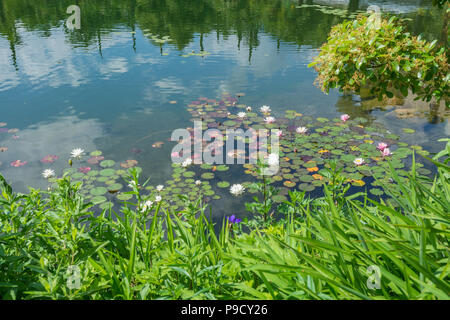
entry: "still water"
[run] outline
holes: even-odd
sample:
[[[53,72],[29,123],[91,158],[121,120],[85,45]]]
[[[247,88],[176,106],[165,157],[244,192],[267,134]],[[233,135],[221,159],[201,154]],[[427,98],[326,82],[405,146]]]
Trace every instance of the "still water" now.
[[[88,151],[101,150],[105,159],[112,159],[118,163],[131,159],[138,161],[145,177],[150,177],[152,184],[164,184],[172,175],[170,156],[174,143],[167,141],[173,129],[192,127],[191,117],[186,106],[200,97],[219,100],[225,91],[234,97],[238,93],[245,93],[238,99],[240,103],[258,108],[263,105],[271,105],[275,118],[289,108],[307,116],[332,118],[347,112],[352,118],[363,117],[372,122],[379,122],[405,142],[421,146],[434,153],[444,145],[435,140],[450,136],[449,113],[444,109],[430,111],[426,105],[409,101],[379,102],[371,98],[332,92],[327,96],[313,85],[316,74],[308,65],[326,40],[331,27],[373,4],[380,6],[383,12],[402,16],[414,34],[422,34],[429,39],[439,38],[442,26],[441,12],[431,7],[431,1],[398,0],[394,1],[368,0],[328,1],[244,0],[235,1],[217,0],[128,0],[76,1],[81,9],[81,29],[71,31],[65,26],[66,10],[74,1],[14,0],[0,0],[0,122],[4,123],[0,130],[0,146],[8,149],[0,154],[0,172],[21,192],[29,186],[46,188],[48,184],[40,172],[50,167],[60,174],[66,166],[71,149],[79,147]],[[218,211],[227,214],[238,208],[240,200],[228,198],[226,189],[216,192],[226,197]],[[230,169],[226,176],[229,182],[239,182],[242,174]],[[46,155],[57,155],[58,160],[50,164],[41,161]],[[26,165],[15,167],[10,164],[19,159]],[[413,128],[414,134],[405,134],[401,128]],[[303,4],[319,4],[323,7],[298,7]]]

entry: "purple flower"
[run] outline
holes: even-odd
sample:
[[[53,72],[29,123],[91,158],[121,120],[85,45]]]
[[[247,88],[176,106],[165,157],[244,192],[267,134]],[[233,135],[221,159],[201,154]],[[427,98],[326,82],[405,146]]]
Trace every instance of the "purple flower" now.
[[[237,224],[241,222],[242,220],[238,218],[237,219],[235,215],[230,215],[232,216],[227,217],[228,221],[232,224]]]

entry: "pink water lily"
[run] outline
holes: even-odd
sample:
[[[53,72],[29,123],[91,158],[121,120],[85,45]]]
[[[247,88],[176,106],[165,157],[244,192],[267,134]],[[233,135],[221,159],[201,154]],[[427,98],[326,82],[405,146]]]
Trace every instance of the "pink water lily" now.
[[[383,156],[384,157],[392,155],[392,153],[391,153],[389,148],[386,148],[381,151]]]
[[[27,161],[16,160],[16,161],[11,162],[11,166],[15,167],[19,167],[23,166],[27,164]]]
[[[81,167],[77,170],[80,172],[86,174],[90,171],[91,171],[91,168],[89,167]]]
[[[343,115],[342,114],[340,118],[343,122],[347,122],[345,121],[349,120],[350,116],[348,114],[344,114]]]
[[[266,123],[267,124],[271,124],[275,122],[275,118],[271,116],[269,116],[264,119],[264,120]]]
[[[378,142],[377,149],[381,151],[385,150],[388,146],[389,145],[383,142],[380,142],[379,144]]]
[[[281,130],[277,131],[277,135],[278,137],[282,137],[283,133],[283,132],[284,131]]]
[[[52,163],[56,160],[60,158],[59,157],[55,155],[48,155],[46,156],[40,160],[43,163]]]

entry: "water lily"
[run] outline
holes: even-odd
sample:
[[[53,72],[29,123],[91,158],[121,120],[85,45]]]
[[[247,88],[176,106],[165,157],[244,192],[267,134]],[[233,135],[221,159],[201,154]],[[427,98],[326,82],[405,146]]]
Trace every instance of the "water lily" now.
[[[275,118],[271,116],[267,117],[263,120],[267,123],[265,124],[270,124],[275,122]]]
[[[77,170],[80,172],[86,174],[90,171],[91,171],[91,168],[89,167],[81,167]]]
[[[55,176],[55,171],[51,169],[47,169],[42,172],[42,176],[46,179],[48,179]]]
[[[265,105],[261,107],[260,110],[262,113],[270,113],[271,111],[271,110],[270,106]]]
[[[237,224],[241,222],[242,220],[238,218],[237,219],[235,215],[230,215],[232,216],[227,217],[228,221],[232,224]]]
[[[245,190],[244,186],[240,184],[233,184],[230,188],[230,193],[235,196],[238,196],[243,194]]]
[[[380,142],[379,144],[378,142],[377,149],[381,151],[382,151],[388,147],[388,144],[384,143],[385,142]]]
[[[190,158],[186,158],[181,164],[182,167],[187,167],[191,165],[192,163],[192,159]]]
[[[305,127],[298,127],[297,129],[296,127],[296,132],[300,134],[304,134],[309,130]]]
[[[195,183],[195,185],[199,186],[203,183],[199,180],[196,180]]]
[[[144,212],[151,208],[153,204],[153,202],[149,200],[148,200],[146,201],[145,201],[141,208],[141,212]]]
[[[354,164],[359,166],[364,164],[365,162],[366,161],[362,158],[356,158],[353,162]]]
[[[283,131],[282,130],[278,130],[276,134],[278,137],[282,137],[283,133]]]
[[[350,116],[348,114],[344,114],[343,115],[342,114],[340,118],[343,122],[347,122],[345,121],[349,120]]]
[[[384,157],[392,155],[392,153],[391,153],[389,148],[386,148],[381,151],[382,152],[382,156]]]
[[[16,161],[11,162],[11,166],[15,167],[19,167],[23,166],[27,164],[27,161],[16,160]]]
[[[279,155],[275,153],[271,153],[268,157],[267,162],[269,166],[275,166],[279,164]]]
[[[242,119],[246,117],[246,113],[244,112],[240,112],[236,115],[241,119]]]
[[[71,157],[76,159],[80,159],[81,157],[84,153],[84,149],[78,148],[76,148],[71,151]]]
[[[248,111],[246,112],[251,112],[252,108],[249,106],[247,106],[246,110]]]
[[[164,185],[159,185],[157,186],[156,187],[157,192],[158,191],[162,191],[164,189]]]

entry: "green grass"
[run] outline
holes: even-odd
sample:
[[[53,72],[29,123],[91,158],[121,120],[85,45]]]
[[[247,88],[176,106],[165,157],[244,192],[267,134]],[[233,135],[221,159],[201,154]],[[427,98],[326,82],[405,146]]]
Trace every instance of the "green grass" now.
[[[386,201],[370,199],[365,193],[347,195],[336,171],[329,170],[337,184],[325,186],[323,198],[310,199],[300,192],[291,192],[289,200],[276,208],[281,219],[247,223],[248,232],[243,232],[241,224],[230,225],[224,218],[223,226],[218,233],[209,217],[210,211],[202,201],[190,202],[185,197],[185,210],[173,212],[158,204],[148,212],[137,210],[143,204],[138,189],[133,190],[139,203],[124,203],[119,213],[107,209],[98,216],[94,215],[92,205],[85,202],[80,194],[81,184],[71,182],[68,176],[58,180],[58,188],[49,191],[31,190],[28,194],[16,194],[0,175],[0,298],[5,299],[449,299],[449,241],[450,173],[448,165],[450,146],[449,142],[446,149],[430,160],[437,166],[437,175],[432,179],[421,176],[415,171],[414,161],[407,184],[399,180],[393,168],[389,174],[393,183],[383,189],[390,196]]]

